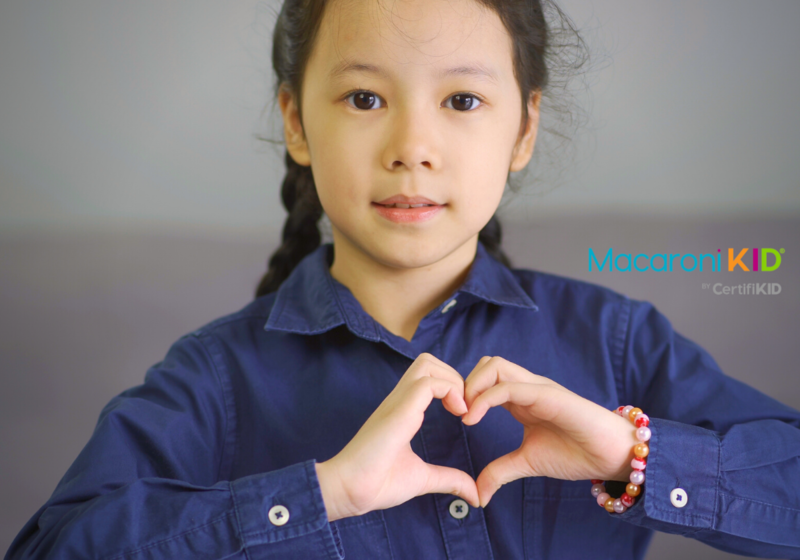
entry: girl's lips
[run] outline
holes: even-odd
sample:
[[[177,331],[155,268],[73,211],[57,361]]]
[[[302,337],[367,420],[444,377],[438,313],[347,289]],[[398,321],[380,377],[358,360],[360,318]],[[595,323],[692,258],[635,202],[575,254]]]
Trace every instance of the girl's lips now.
[[[409,223],[426,221],[431,219],[444,209],[444,205],[440,205],[426,206],[414,208],[401,208],[393,207],[389,208],[377,203],[372,202],[372,205],[376,210],[378,214],[391,221],[397,223]]]

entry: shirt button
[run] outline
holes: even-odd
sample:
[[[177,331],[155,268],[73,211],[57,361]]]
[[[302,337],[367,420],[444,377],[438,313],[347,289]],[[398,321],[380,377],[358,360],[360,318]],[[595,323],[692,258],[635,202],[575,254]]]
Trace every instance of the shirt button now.
[[[685,506],[688,502],[688,498],[687,494],[684,489],[680,488],[674,488],[670,494],[670,498],[671,502],[674,507],[681,508]]]
[[[276,505],[271,508],[268,513],[269,519],[272,524],[277,526],[281,526],[287,523],[289,519],[289,512],[287,508],[281,505]]]
[[[454,306],[457,302],[457,300],[453,299],[445,305],[441,312],[441,313],[445,313]]]
[[[462,519],[468,515],[469,511],[469,506],[463,499],[457,499],[452,501],[449,507],[449,512],[452,517],[456,519]]]

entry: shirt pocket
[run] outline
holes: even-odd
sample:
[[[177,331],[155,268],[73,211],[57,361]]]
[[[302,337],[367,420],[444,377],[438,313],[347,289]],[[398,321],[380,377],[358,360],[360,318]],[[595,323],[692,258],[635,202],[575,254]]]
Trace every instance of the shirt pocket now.
[[[393,560],[389,539],[384,517],[383,510],[376,510],[360,516],[344,518],[331,523],[336,526],[342,546],[345,558],[356,560],[362,559]]]
[[[523,549],[525,559],[560,558],[605,558],[619,560],[631,557],[626,541],[630,539],[627,523],[617,519],[599,506],[590,493],[591,485],[589,481],[567,481],[544,477],[524,478],[523,491]]]

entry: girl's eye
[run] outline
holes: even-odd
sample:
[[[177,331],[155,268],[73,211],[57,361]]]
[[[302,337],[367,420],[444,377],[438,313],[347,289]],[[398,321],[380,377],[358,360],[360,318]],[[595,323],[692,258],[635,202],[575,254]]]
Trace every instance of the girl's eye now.
[[[382,99],[371,91],[361,90],[348,95],[345,100],[353,98],[353,103],[348,103],[356,109],[367,110],[381,108],[375,106],[376,101]],[[472,94],[460,93],[452,96],[447,100],[453,100],[452,108],[460,112],[466,112],[474,110],[483,103],[478,97]]]
[[[453,108],[461,112],[466,112],[471,111],[480,106],[482,102],[477,96],[465,93],[460,93],[452,96],[448,99],[454,100]]]
[[[357,109],[368,110],[374,108],[373,106],[376,100],[381,99],[375,94],[368,91],[361,90],[350,94],[344,99],[354,98],[353,103],[349,103]]]

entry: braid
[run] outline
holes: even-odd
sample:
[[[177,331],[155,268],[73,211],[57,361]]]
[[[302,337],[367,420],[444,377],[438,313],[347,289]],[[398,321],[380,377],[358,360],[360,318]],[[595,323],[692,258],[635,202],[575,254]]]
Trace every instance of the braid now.
[[[502,230],[500,222],[495,214],[479,233],[479,241],[483,244],[490,255],[508,268],[512,267],[511,261],[503,251],[501,247],[502,235]]]
[[[256,290],[255,297],[257,298],[277,290],[301,260],[320,246],[321,237],[317,224],[323,213],[323,209],[318,196],[310,167],[298,165],[286,151],[285,158],[287,172],[282,184],[281,194],[283,203],[288,213],[283,229],[282,244],[273,254],[269,260],[268,270],[261,280]]]

